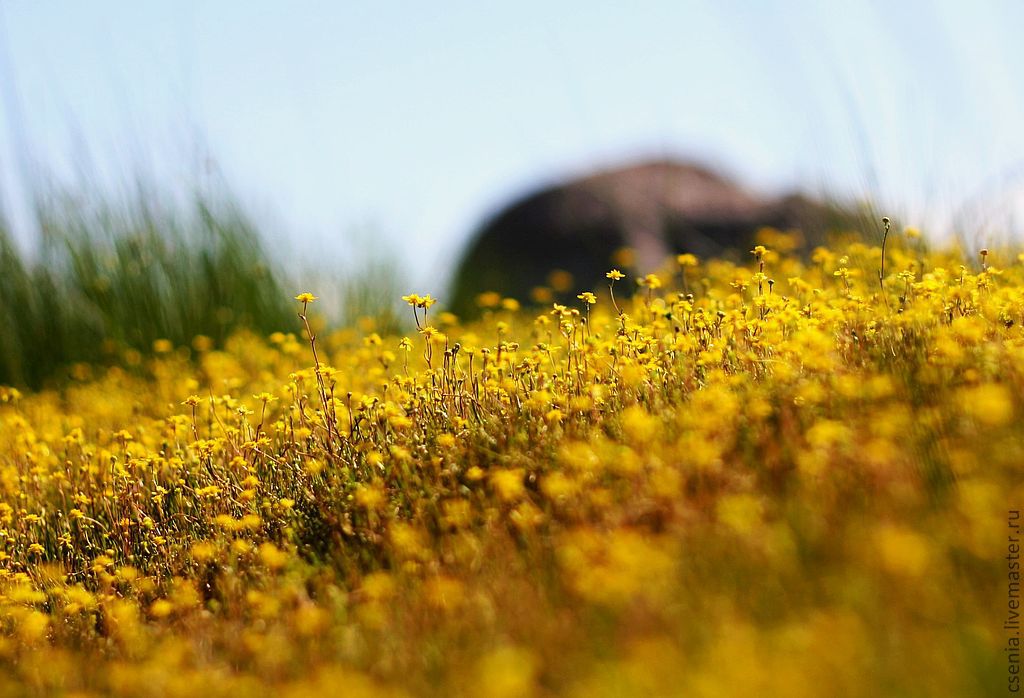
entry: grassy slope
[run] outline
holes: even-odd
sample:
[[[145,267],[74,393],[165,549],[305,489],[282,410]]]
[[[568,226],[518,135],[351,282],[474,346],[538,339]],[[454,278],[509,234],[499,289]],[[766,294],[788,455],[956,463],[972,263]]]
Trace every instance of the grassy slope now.
[[[200,682],[211,695],[411,692],[442,695],[686,695],[859,696],[994,695],[1003,687],[1007,509],[1021,500],[1019,419],[1024,407],[1024,270],[1011,255],[993,252],[984,272],[963,268],[956,253],[930,253],[896,239],[890,245],[884,294],[878,291],[879,248],[860,244],[817,254],[811,265],[767,251],[751,268],[710,261],[685,271],[697,298],[681,296],[681,272],[651,280],[633,300],[619,281],[617,316],[606,289],[591,310],[563,308],[538,316],[508,311],[489,313],[477,324],[426,329],[409,344],[348,330],[320,340],[318,373],[297,321],[295,335],[236,335],[220,350],[200,350],[194,364],[175,354],[156,356],[132,373],[115,366],[53,392],[3,393],[0,418],[0,657],[6,691],[91,690],[127,695],[186,694]]]

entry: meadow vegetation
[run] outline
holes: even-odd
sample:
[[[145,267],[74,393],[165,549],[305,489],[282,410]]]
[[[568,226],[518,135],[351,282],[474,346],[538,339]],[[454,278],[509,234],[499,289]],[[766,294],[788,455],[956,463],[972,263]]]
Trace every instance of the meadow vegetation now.
[[[140,179],[123,197],[101,196],[69,188],[53,189],[34,198],[32,226],[40,232],[41,246],[29,252],[16,246],[10,226],[0,217],[0,360],[0,384],[37,386],[90,364],[123,361],[136,365],[155,348],[204,344],[218,345],[242,326],[266,334],[287,325],[293,316],[281,283],[282,271],[270,263],[258,226],[227,191],[195,191],[181,201],[154,191]]]
[[[1024,408],[1024,264],[1009,251],[927,250],[914,231],[891,232],[885,249],[861,241],[796,257],[792,236],[767,229],[745,265],[680,255],[664,272],[639,278],[613,270],[602,280],[579,280],[578,302],[528,313],[516,300],[484,294],[482,319],[463,325],[426,294],[409,293],[410,337],[388,335],[367,320],[360,327],[328,331],[315,295],[253,283],[229,287],[241,310],[290,302],[290,318],[273,332],[225,330],[214,309],[164,307],[162,250],[151,264],[131,267],[144,249],[70,249],[56,281],[29,270],[10,288],[57,286],[51,305],[13,307],[4,295],[5,329],[44,352],[50,312],[64,300],[66,278],[82,303],[99,277],[119,300],[93,332],[158,349],[80,366],[59,386],[37,390],[0,388],[0,692],[7,694],[218,695],[484,695],[894,696],[993,695],[1004,688],[1005,541],[1008,501],[1022,501],[1020,417]],[[217,258],[195,269],[200,284],[222,284]],[[30,362],[5,377],[30,376]]]

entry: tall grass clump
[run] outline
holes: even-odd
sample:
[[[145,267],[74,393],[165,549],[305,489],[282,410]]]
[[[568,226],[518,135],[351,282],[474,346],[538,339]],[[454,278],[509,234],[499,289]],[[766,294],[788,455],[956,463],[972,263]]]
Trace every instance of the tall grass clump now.
[[[62,347],[68,344],[67,336],[80,334],[78,329],[70,327],[72,323],[79,325],[79,318],[60,301],[54,278],[44,267],[27,262],[16,246],[8,226],[0,219],[0,324],[4,328],[0,333],[0,381],[9,383],[36,384],[41,376],[62,359]]]
[[[33,223],[40,233],[41,245],[34,256],[18,250],[8,225],[0,224],[0,310],[6,330],[0,338],[0,383],[37,386],[71,363],[104,361],[124,350],[163,351],[190,345],[198,336],[202,345],[214,346],[242,326],[265,333],[286,327],[291,317],[279,279],[280,271],[271,264],[257,225],[228,192],[195,190],[183,198],[140,183],[125,197],[57,190],[35,198]]]

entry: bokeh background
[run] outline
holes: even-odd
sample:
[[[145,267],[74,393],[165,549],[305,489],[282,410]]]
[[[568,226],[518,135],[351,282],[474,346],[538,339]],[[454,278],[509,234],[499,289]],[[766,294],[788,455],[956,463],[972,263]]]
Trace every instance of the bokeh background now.
[[[753,189],[771,193],[797,188],[872,202],[937,237],[968,229],[1018,236],[1024,216],[1024,42],[1024,6],[1017,2],[696,1],[623,3],[584,1],[492,3],[166,2],[40,2],[0,1],[0,200],[21,245],[31,248],[39,233],[31,211],[33,192],[53,183],[116,191],[143,174],[166,194],[187,190],[205,176],[225,181],[257,220],[279,258],[289,264],[344,268],[371,246],[397,256],[410,288],[440,288],[475,227],[509,200],[535,187],[597,167],[649,156],[685,157],[714,165]]]

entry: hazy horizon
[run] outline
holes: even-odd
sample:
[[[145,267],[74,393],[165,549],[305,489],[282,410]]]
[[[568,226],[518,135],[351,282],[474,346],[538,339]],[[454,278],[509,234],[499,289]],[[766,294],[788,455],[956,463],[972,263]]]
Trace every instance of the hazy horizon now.
[[[1024,201],[1024,105],[1017,66],[1024,65],[1024,50],[1012,32],[1024,23],[1024,8],[1009,1],[971,8],[955,2],[857,5],[799,2],[768,8],[733,2],[652,3],[626,11],[611,4],[568,2],[553,8],[535,1],[497,8],[459,2],[427,8],[385,2],[367,8],[265,3],[89,3],[0,3],[0,73],[5,76],[0,114],[0,196],[17,221],[35,172],[67,179],[82,171],[100,188],[145,170],[174,190],[202,171],[209,156],[250,209],[278,233],[274,248],[292,264],[345,261],[352,236],[396,250],[418,287],[447,272],[475,227],[516,196],[548,182],[639,157],[679,157],[711,164],[753,189],[772,194],[794,189],[867,199],[911,223],[945,234],[959,223],[1020,235]]]

